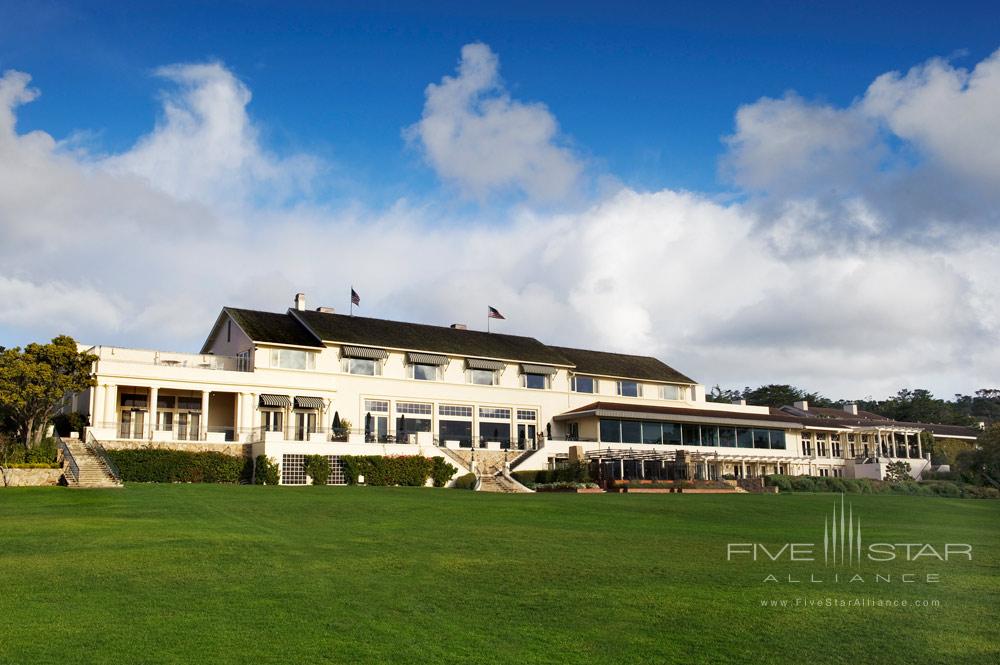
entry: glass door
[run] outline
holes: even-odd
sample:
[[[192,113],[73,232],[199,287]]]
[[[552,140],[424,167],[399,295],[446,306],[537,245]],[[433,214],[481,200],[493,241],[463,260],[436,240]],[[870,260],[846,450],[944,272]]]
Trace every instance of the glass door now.
[[[144,428],[145,418],[145,411],[133,409],[131,410],[122,410],[121,415],[119,434],[119,438],[124,439],[141,439],[145,438]]]
[[[536,435],[536,424],[518,423],[518,446],[521,450],[526,448],[531,449],[535,447]]]

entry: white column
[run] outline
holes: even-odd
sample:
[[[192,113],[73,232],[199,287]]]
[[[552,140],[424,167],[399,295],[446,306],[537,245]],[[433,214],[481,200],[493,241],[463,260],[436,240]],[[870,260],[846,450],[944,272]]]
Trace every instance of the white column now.
[[[150,430],[150,439],[153,435],[152,433],[156,430],[158,422],[158,387],[151,387],[149,391],[149,421],[148,425]]]
[[[104,410],[104,405],[106,397],[106,386],[102,385],[97,385],[92,388],[92,404],[90,412],[90,418],[92,426],[99,427],[103,426]]]
[[[202,391],[202,404],[201,427],[200,438],[203,440],[207,438],[209,415],[209,401],[210,391]]]
[[[242,418],[244,393],[236,393],[235,397],[234,432],[234,441],[238,442],[242,440],[243,428]]]
[[[116,420],[118,399],[117,392],[117,386],[113,384],[106,384],[105,389],[104,410],[103,419],[105,423],[112,423],[111,427]]]

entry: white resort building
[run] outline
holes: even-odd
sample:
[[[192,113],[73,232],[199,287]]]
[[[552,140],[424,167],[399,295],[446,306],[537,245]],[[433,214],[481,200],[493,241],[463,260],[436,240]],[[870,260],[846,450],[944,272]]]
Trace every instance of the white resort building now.
[[[98,346],[85,348],[98,357],[94,370],[97,386],[67,399],[66,409],[88,414],[91,424],[85,436],[106,448],[156,446],[269,456],[280,465],[281,484],[305,484],[304,455],[328,455],[333,469],[330,483],[344,483],[340,455],[418,455],[444,457],[462,473],[551,468],[567,460],[590,461],[604,478],[752,478],[774,473],[880,478],[885,464],[898,458],[908,461],[915,477],[928,465],[918,435],[925,426],[869,418],[862,413],[812,409],[802,403],[781,409],[706,401],[704,387],[655,358],[550,346],[533,338],[470,330],[463,325],[433,326],[338,314],[328,308],[307,309],[302,293],[286,313],[274,313],[226,307],[221,311],[198,354]]]

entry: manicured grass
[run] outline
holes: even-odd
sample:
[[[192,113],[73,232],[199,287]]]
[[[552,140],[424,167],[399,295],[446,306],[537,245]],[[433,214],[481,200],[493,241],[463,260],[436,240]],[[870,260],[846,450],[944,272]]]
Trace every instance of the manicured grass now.
[[[940,583],[765,584],[765,575],[832,575],[822,564],[726,562],[727,542],[822,542],[823,519],[832,509],[834,495],[484,495],[466,491],[393,488],[289,488],[194,485],[130,485],[123,490],[0,489],[0,567],[0,663],[457,662],[466,663],[583,662],[764,663],[990,663],[1000,659],[1000,556],[1000,502],[897,496],[849,496],[855,514],[862,517],[866,542],[972,543],[974,561],[863,564],[859,573],[940,573]],[[940,607],[761,608],[761,599],[817,599],[871,598],[940,600]]]

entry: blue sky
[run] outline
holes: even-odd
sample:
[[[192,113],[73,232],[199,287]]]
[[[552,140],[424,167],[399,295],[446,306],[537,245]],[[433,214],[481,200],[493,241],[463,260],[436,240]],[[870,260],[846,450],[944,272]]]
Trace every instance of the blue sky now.
[[[331,3],[80,3],[0,1],[0,345],[21,344],[66,332],[87,343],[196,350],[224,304],[283,311],[300,290],[311,304],[346,308],[351,283],[361,292],[363,315],[485,328],[484,309],[493,304],[508,317],[496,330],[534,336],[550,343],[655,355],[708,385],[738,386],[787,381],[835,397],[887,396],[902,387],[925,387],[945,395],[996,386],[1000,363],[1000,13],[987,3],[838,3],[836,10],[804,3],[592,4],[582,3],[365,3],[365,10]]]
[[[424,2],[399,10],[396,3],[350,3],[180,2],[136,11],[134,2],[65,3],[8,1],[0,11],[0,67],[28,71],[45,94],[18,117],[22,129],[42,128],[60,138],[80,129],[93,130],[99,146],[112,151],[126,148],[147,130],[158,109],[158,82],[148,74],[163,64],[220,59],[253,89],[252,113],[267,129],[265,143],[280,148],[306,147],[341,166],[367,198],[396,196],[435,187],[436,181],[400,138],[400,130],[419,116],[425,86],[453,68],[461,45],[475,41],[487,42],[502,58],[502,75],[515,97],[545,102],[581,153],[633,187],[726,191],[730,185],[716,177],[721,137],[733,131],[733,113],[739,105],[794,89],[804,97],[848,104],[878,73],[906,68],[929,57],[957,55],[956,62],[976,63],[997,48],[1000,12],[987,11],[988,3],[839,3],[836,10],[807,3],[653,3]]]

